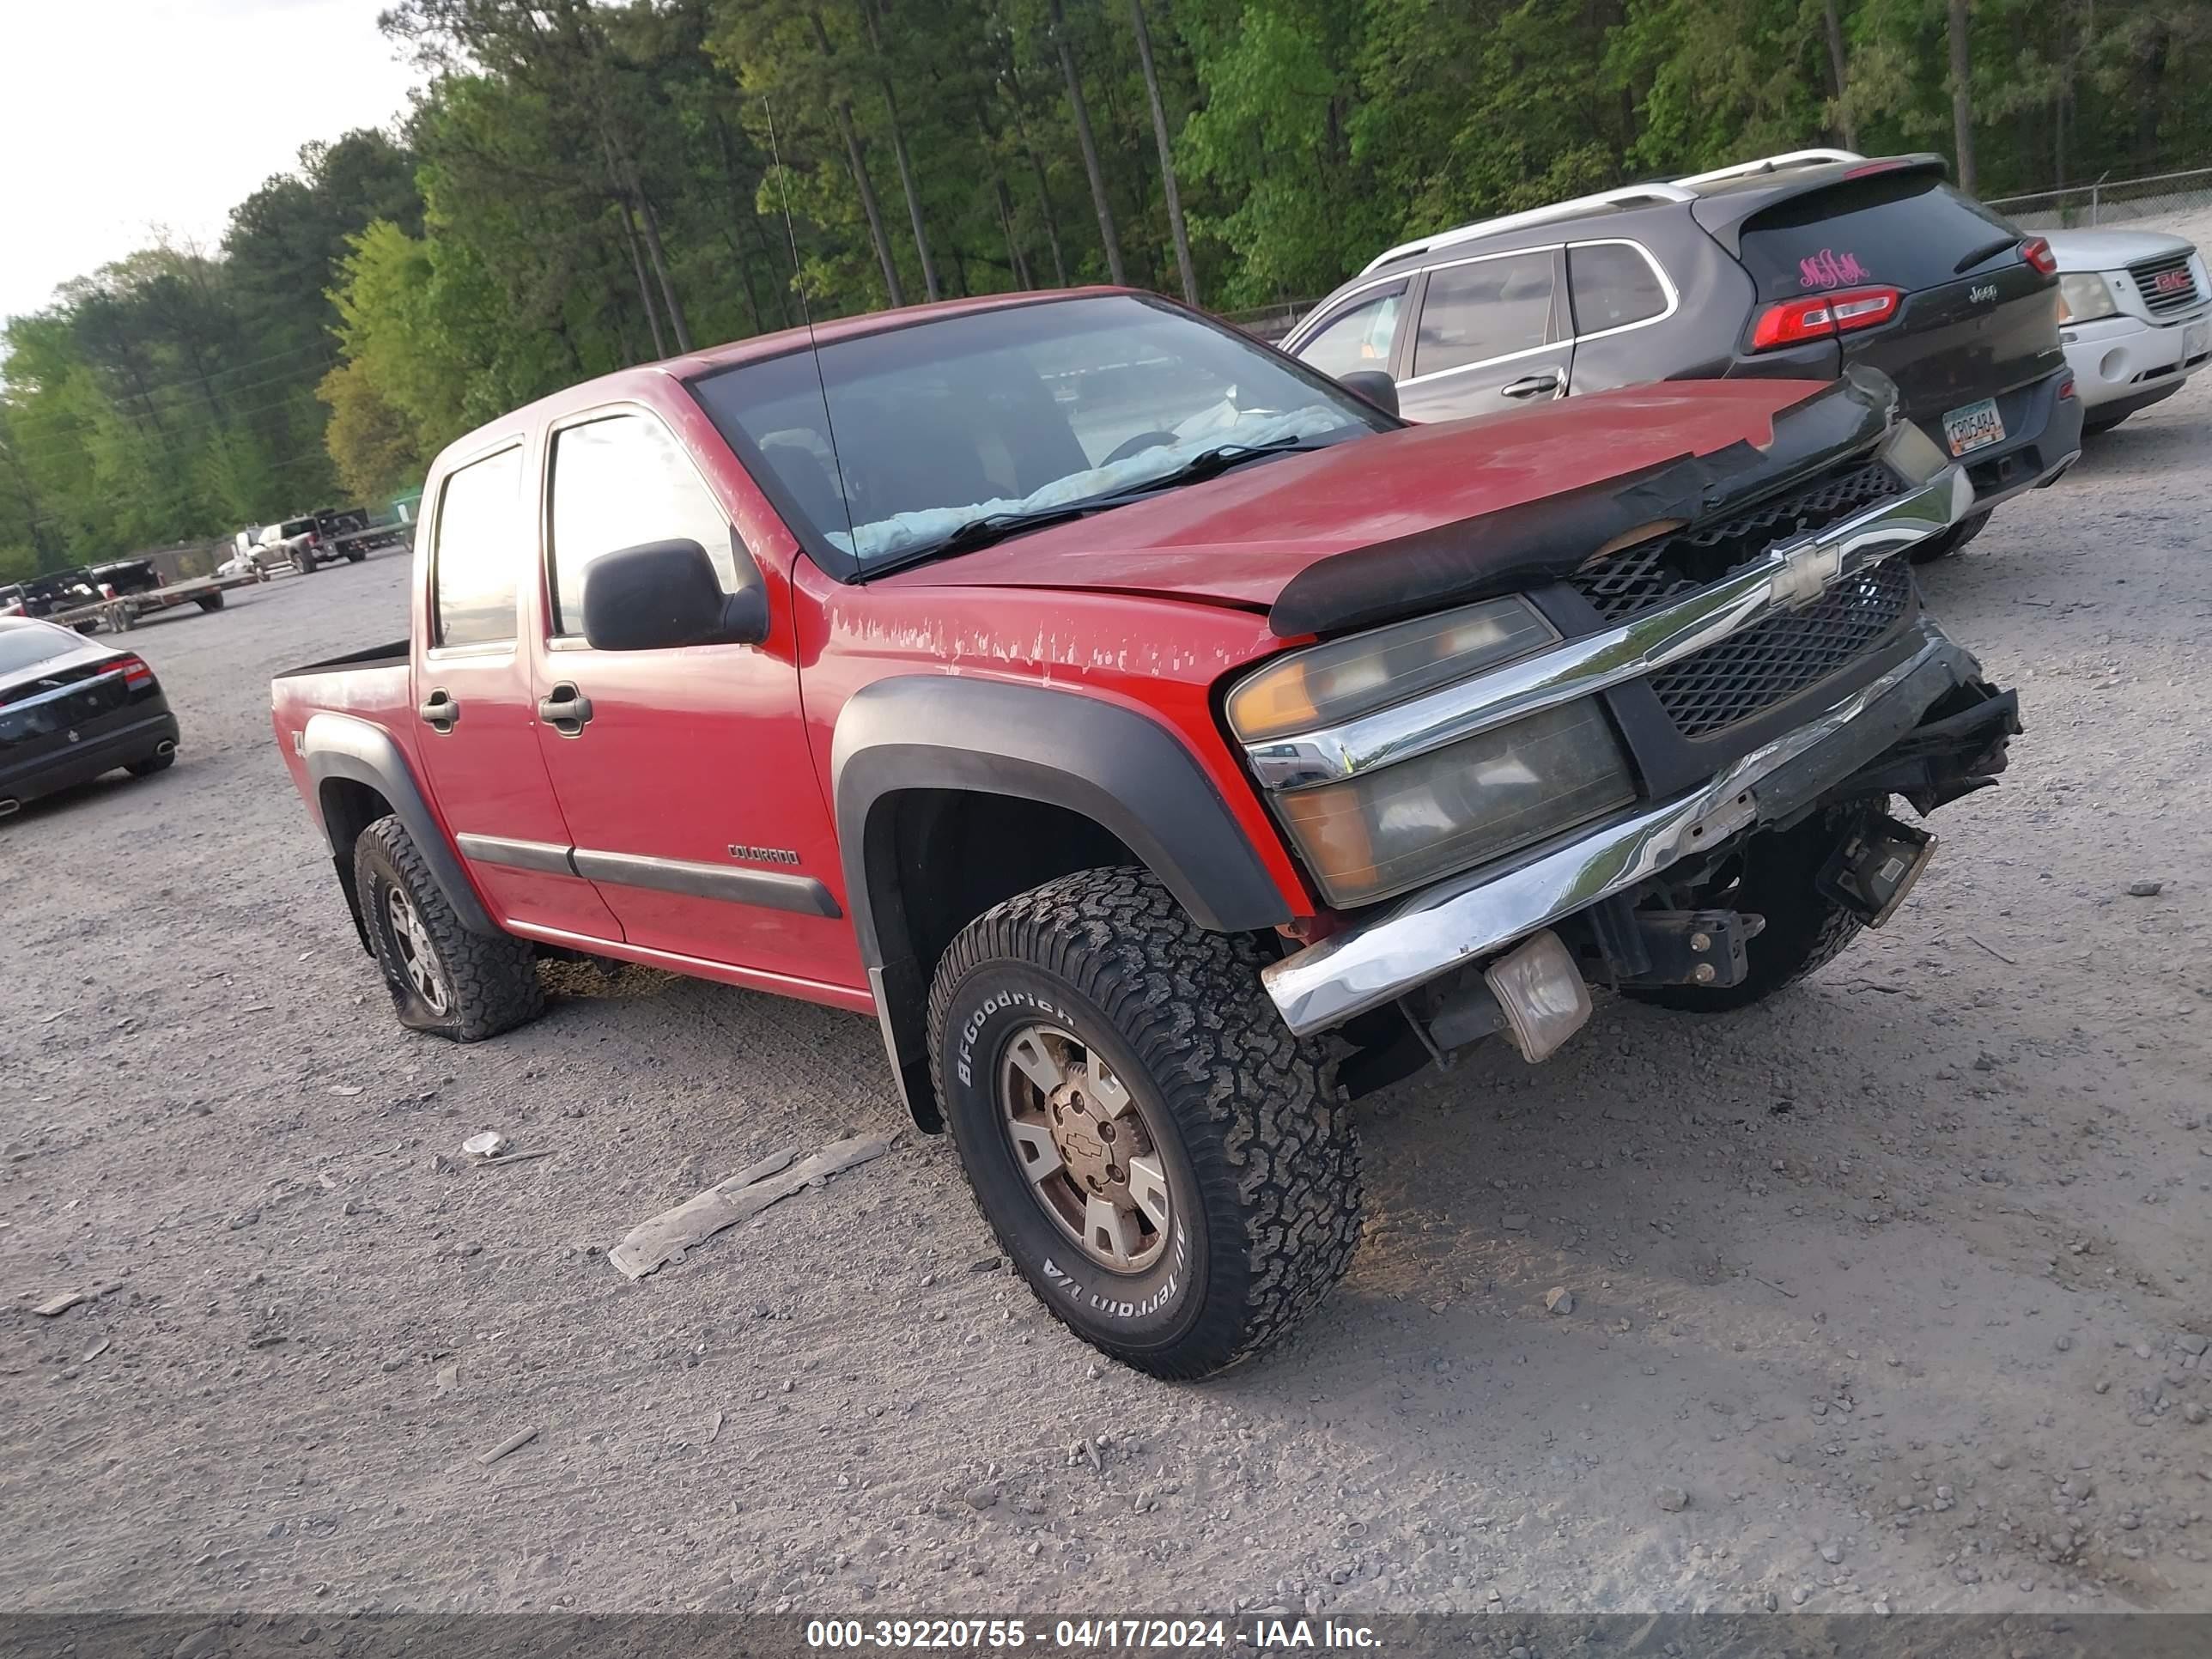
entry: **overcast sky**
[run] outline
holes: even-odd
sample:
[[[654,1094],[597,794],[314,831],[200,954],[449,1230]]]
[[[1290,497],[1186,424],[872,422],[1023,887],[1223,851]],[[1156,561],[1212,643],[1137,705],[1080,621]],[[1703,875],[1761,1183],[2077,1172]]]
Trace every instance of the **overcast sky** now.
[[[0,317],[42,308],[59,283],[124,256],[161,236],[214,246],[222,235],[229,208],[275,173],[290,169],[303,143],[393,121],[418,77],[375,27],[380,0],[0,0],[0,59],[9,64],[0,109]]]

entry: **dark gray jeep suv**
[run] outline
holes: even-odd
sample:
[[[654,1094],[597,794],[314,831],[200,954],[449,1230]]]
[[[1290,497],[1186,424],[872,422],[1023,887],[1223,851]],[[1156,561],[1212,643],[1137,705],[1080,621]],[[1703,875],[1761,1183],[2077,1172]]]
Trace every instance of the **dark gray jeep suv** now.
[[[1906,412],[1948,455],[1966,460],[1978,510],[1919,556],[1936,557],[1965,543],[2004,498],[2054,480],[2079,457],[2082,416],[2059,341],[2056,267],[2046,245],[1946,184],[1942,158],[1928,155],[1869,160],[1843,150],[1792,152],[1671,181],[1637,185],[1452,229],[1387,251],[1299,322],[1282,349],[1334,376],[1376,370],[1391,376],[1402,415],[1429,422],[1656,380],[1746,376],[1834,380],[1852,364],[1876,368],[1899,385]]]

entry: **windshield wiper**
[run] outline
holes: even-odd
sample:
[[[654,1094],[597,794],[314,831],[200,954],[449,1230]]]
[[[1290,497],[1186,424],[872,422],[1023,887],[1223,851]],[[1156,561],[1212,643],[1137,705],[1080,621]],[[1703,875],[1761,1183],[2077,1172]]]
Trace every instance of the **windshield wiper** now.
[[[965,521],[943,537],[915,551],[913,558],[931,557],[975,550],[1021,532],[1079,517],[1097,509],[1095,501],[1084,501],[1025,511],[1008,510],[985,514]]]
[[[1259,444],[1228,443],[1202,451],[1182,465],[1156,477],[1139,482],[1101,500],[1116,504],[1160,489],[1211,478],[1248,460],[1266,455],[1328,447],[1295,434]]]
[[[1261,444],[1224,444],[1200,453],[1177,468],[1115,492],[1048,507],[994,512],[965,521],[941,538],[882,562],[871,564],[866,573],[872,577],[936,558],[981,549],[1018,534],[1130,503],[1161,489],[1209,478],[1257,456],[1324,447],[1295,435]]]
[[[2021,239],[2017,236],[2007,236],[1992,241],[1962,256],[1954,268],[1954,275],[1961,274],[1988,259],[2016,246]]]

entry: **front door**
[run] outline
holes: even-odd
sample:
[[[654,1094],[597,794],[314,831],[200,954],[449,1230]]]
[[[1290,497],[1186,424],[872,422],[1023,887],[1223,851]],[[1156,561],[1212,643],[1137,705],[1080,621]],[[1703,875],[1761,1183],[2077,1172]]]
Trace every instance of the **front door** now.
[[[864,983],[851,925],[838,902],[835,836],[804,731],[789,597],[778,573],[758,568],[732,531],[732,516],[658,413],[629,404],[577,416],[551,432],[545,519],[546,623],[536,672],[541,713],[537,738],[574,842],[576,868],[593,878],[633,945],[805,981],[853,987]],[[675,539],[694,540],[708,552],[726,589],[767,581],[774,630],[765,643],[632,652],[596,651],[583,636],[583,585],[592,561],[623,548]]]
[[[1559,249],[1540,248],[1480,257],[1431,268],[1425,276],[1407,370],[1399,386],[1400,413],[1410,421],[1430,423],[1540,404],[1566,394],[1574,348],[1559,293]]]
[[[566,856],[570,837],[539,750],[528,656],[519,645],[518,584],[531,552],[523,498],[525,449],[516,442],[449,472],[438,492],[419,635],[427,641],[414,684],[416,737],[434,800],[495,919],[588,939],[620,939],[617,921],[592,884],[570,871]]]

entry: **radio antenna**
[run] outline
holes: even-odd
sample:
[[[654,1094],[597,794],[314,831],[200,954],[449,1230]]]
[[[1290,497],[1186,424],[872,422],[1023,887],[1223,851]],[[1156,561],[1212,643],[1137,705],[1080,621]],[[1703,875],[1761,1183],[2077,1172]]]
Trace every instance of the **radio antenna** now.
[[[793,286],[797,292],[809,341],[809,356],[816,374],[824,415],[825,431],[836,476],[837,488],[848,525],[848,550],[858,565],[860,557],[850,496],[835,432],[826,377],[823,369],[805,284],[800,267],[787,173],[781,157],[771,100],[763,97],[763,105],[767,118],[772,159],[776,171],[788,242],[793,263]]]

